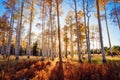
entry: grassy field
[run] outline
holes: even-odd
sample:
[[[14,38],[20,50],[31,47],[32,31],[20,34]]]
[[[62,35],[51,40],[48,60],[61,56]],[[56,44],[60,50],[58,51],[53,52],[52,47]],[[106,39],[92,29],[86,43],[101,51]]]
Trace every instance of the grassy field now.
[[[31,56],[28,60],[26,56],[20,56],[20,60],[16,61],[15,62],[15,57],[12,55],[9,60],[5,59],[1,56],[0,57],[0,80],[25,80],[29,79],[34,80],[119,80],[120,78],[120,56],[116,56],[112,57],[110,56],[106,56],[107,62],[106,64],[102,64],[102,62],[101,55],[92,55],[92,63],[87,63],[87,55],[84,56],[84,62],[79,64],[77,54],[72,60],[68,55],[68,58],[63,58],[63,63],[60,63],[58,59],[59,58],[55,58],[54,62],[49,59],[45,59],[45,61],[40,61],[40,57]]]
[[[19,56],[19,61],[15,61],[15,56],[13,55],[11,55],[9,59],[9,61],[13,62],[17,62],[27,60],[25,61],[30,60],[40,60],[41,57],[39,56],[31,56],[30,59],[27,59],[27,56]],[[92,56],[91,60],[92,58],[92,63],[102,63],[102,55],[100,54],[96,54],[92,55]],[[107,62],[116,62],[120,61],[120,55],[112,57],[110,56],[106,56]],[[69,55],[67,59],[66,58],[62,58],[63,61],[67,61],[78,62],[78,57],[79,56],[75,55],[74,56],[72,59]],[[7,59],[4,59],[2,55],[0,55],[0,64],[8,61]],[[87,63],[87,55],[84,55],[84,57],[83,62],[86,63]],[[54,62],[59,61],[58,58],[55,58]],[[51,60],[47,58],[48,59],[44,59],[47,61]]]

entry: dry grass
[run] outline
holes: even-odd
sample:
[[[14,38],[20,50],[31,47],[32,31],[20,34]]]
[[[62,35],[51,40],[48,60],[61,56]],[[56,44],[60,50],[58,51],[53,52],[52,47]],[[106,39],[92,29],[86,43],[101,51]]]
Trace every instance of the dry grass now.
[[[32,61],[36,60],[34,61],[39,60],[40,60],[41,57],[39,56],[31,56],[30,59],[27,59],[27,56],[19,56],[19,61],[15,61],[15,56],[13,55],[11,55],[9,59],[9,62],[14,62],[12,63],[17,62],[25,61],[34,60]],[[92,55],[92,63],[102,63],[102,55],[100,54],[96,54]],[[68,61],[73,63],[77,63],[78,61],[78,57],[79,56],[75,55],[74,56],[72,59],[69,55],[68,58],[62,58],[63,62],[67,62]],[[113,56],[115,57],[107,56],[106,55],[107,62],[119,62],[120,60],[120,55],[118,56]],[[8,61],[7,59],[4,59],[2,55],[0,55],[0,64]],[[87,54],[85,54],[84,57],[83,62],[85,63],[89,62],[87,60]],[[55,57],[53,64],[57,62],[58,60],[59,62],[58,56],[56,59]],[[47,58],[44,60],[49,61],[51,60]]]
[[[2,64],[0,67],[0,80],[22,80],[26,79],[37,80],[69,80],[119,80],[120,78],[120,62],[112,62],[105,64],[82,63],[73,63],[70,61],[65,62],[61,63],[57,61],[59,60],[57,59],[54,61],[46,61],[30,60],[26,60],[14,63],[15,64],[12,64],[8,62],[6,64]]]
[[[20,56],[18,61],[15,60],[15,56],[12,55],[9,60],[5,59],[1,56],[0,57],[0,80],[12,80],[10,79],[17,80],[24,79],[41,80],[63,80],[64,77],[64,80],[119,80],[120,78],[120,56],[116,56],[112,57],[110,56],[106,56],[107,62],[109,63],[105,64],[101,64],[102,62],[102,60],[101,55],[92,55],[92,62],[91,64],[87,63],[87,55],[84,55],[84,63],[80,64],[79,62],[78,64],[78,59],[77,55],[73,56],[75,57],[71,59],[71,58],[69,55],[67,59],[65,58],[63,58],[63,63],[59,63],[58,61],[60,60],[57,58],[55,58],[54,61],[50,61],[52,60],[46,58],[44,62],[40,61],[40,57],[32,56],[31,55],[30,59],[27,59],[27,56]],[[110,76],[111,75],[113,76]]]

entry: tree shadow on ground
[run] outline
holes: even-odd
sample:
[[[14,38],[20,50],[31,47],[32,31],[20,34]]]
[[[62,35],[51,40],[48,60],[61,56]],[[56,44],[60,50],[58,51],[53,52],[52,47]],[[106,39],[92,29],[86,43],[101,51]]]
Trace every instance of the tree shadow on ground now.
[[[49,80],[64,80],[64,74],[63,67],[63,63],[61,62],[56,62],[56,64],[52,71],[51,72],[51,76],[50,74]]]

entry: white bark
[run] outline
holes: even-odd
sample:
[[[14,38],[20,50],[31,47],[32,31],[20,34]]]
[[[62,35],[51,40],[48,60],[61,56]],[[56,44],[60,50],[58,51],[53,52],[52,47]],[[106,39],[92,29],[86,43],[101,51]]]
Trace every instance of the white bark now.
[[[31,7],[30,22],[29,34],[28,45],[28,54],[27,52],[28,56],[28,60],[30,58],[31,52],[31,34],[32,26],[33,18],[32,20],[33,16],[33,8],[34,4],[33,6],[34,2],[33,0],[32,0]]]
[[[15,51],[16,59],[17,61],[19,59],[20,47],[21,34],[22,21],[23,15],[23,10],[24,4],[24,0],[22,0],[21,7],[21,12],[20,16],[21,14],[20,19],[20,24],[18,19],[18,22],[16,34],[16,47]]]
[[[14,10],[15,4],[12,9],[11,17],[10,24],[10,28],[11,28],[9,32],[8,42],[7,47],[7,52],[6,57],[8,57],[9,59],[11,47],[12,36],[13,30],[14,18],[13,19],[14,13],[13,12]]]
[[[52,60],[54,60],[54,56],[53,49],[53,32],[52,19],[52,3],[51,1],[50,8],[50,20],[51,32],[51,54]]]
[[[45,23],[43,17],[44,19],[44,14],[43,16],[44,12],[44,5],[43,3],[43,8],[42,21],[42,59],[44,59],[44,36],[45,24],[44,26]]]
[[[81,63],[82,60],[80,47],[80,39],[79,41],[80,37],[79,30],[80,30],[78,26],[78,20],[77,13],[77,9],[76,0],[74,0],[75,11],[76,21],[76,28],[77,40],[77,44],[78,54],[78,58]]]
[[[85,8],[85,1],[83,0],[83,6],[84,18],[84,23],[86,36],[86,41],[88,54],[88,62],[91,62],[91,58],[90,45],[89,32],[89,22],[88,9],[88,2],[87,5],[87,12],[88,22],[87,20],[88,24],[86,26],[86,18],[85,13],[86,15]]]
[[[19,58],[19,38],[18,34],[19,36],[19,31],[20,27],[19,24],[20,20],[18,20],[17,28],[16,33],[16,39],[15,52],[16,60],[20,59]]]
[[[99,8],[99,4],[98,0],[96,0],[97,11],[98,19],[99,31],[100,39],[101,49],[102,55],[102,59],[103,63],[106,63],[106,59],[104,49],[103,42],[102,33],[101,26],[100,15]]]

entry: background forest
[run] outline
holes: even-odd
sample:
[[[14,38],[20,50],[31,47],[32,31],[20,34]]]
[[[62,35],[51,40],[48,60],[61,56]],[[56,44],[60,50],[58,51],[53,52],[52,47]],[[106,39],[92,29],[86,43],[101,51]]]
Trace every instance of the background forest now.
[[[66,80],[80,80],[78,79],[85,80],[119,80],[120,78],[120,68],[119,70],[120,65],[119,60],[120,62],[120,36],[119,38],[120,30],[120,0],[1,0],[0,3],[1,8],[0,11],[0,69],[0,79],[4,80],[7,79],[30,79],[37,80],[35,79],[46,80],[59,80],[57,79]],[[111,69],[117,72],[113,72],[111,77],[109,77]],[[74,69],[69,72],[69,68]],[[101,64],[101,62],[105,63],[107,64]],[[56,72],[60,73],[58,75],[54,75],[58,73]],[[7,75],[6,72],[10,72]],[[71,76],[74,74],[76,76]],[[91,76],[94,74],[96,76]],[[16,68],[16,70],[12,69]],[[82,74],[84,71],[84,75]],[[23,73],[23,75],[19,74]]]

